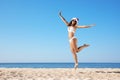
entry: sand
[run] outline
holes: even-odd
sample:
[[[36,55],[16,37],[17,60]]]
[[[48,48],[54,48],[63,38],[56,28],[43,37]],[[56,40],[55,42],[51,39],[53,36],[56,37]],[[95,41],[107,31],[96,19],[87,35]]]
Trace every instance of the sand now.
[[[0,80],[120,80],[120,68],[112,68],[114,69],[110,68],[80,68],[75,71],[74,69],[70,68],[0,68]]]

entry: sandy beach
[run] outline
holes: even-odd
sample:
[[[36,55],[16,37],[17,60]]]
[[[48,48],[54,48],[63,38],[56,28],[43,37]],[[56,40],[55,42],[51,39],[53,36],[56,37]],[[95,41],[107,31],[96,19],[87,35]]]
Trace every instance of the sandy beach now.
[[[120,69],[118,68],[112,68],[114,69],[110,68],[80,68],[75,71],[74,69],[70,68],[0,68],[0,80],[120,80]]]

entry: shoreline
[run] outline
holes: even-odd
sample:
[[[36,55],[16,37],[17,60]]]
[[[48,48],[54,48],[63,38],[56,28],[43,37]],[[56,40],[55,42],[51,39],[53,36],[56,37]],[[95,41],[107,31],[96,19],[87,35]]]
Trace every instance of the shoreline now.
[[[75,70],[72,68],[0,68],[0,80],[120,80],[120,68],[79,68],[76,70]]]

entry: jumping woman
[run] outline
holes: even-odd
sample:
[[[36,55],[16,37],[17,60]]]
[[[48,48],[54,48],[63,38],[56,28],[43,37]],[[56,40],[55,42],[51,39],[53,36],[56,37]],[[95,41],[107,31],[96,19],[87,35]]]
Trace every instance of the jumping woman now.
[[[74,35],[77,28],[88,28],[92,26],[96,26],[94,24],[81,26],[77,25],[77,24],[79,20],[78,18],[72,18],[70,22],[68,23],[64,17],[62,15],[60,11],[59,14],[59,15],[61,19],[68,27],[68,35],[70,46],[71,52],[72,52],[75,63],[74,67],[75,69],[78,68],[78,63],[77,54],[75,54],[81,51],[81,50],[89,46],[88,44],[83,44],[82,46],[78,47],[77,46],[77,39]]]

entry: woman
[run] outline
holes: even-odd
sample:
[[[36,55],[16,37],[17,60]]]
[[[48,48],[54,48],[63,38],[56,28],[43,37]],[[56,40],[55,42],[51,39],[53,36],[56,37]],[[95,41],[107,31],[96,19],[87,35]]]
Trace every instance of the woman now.
[[[72,52],[75,63],[74,68],[76,69],[78,67],[78,63],[77,54],[75,54],[81,51],[81,50],[89,46],[88,44],[85,44],[79,47],[77,47],[77,39],[74,35],[77,28],[88,28],[92,26],[96,26],[93,24],[91,25],[79,26],[77,24],[79,20],[78,18],[72,18],[70,22],[68,23],[62,15],[60,11],[59,14],[59,15],[62,20],[68,27],[68,35],[70,46],[71,52]]]

